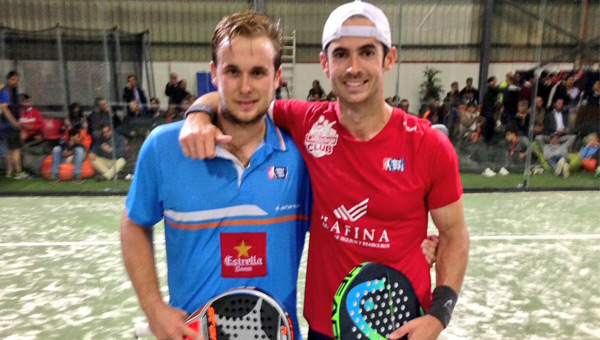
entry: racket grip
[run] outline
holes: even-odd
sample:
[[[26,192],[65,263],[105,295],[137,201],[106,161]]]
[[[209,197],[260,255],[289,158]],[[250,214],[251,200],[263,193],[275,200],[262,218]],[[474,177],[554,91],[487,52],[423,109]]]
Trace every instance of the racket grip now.
[[[153,336],[153,334],[150,329],[149,324],[145,322],[139,322],[135,324],[135,328],[134,332],[135,336],[136,339],[141,338],[148,338]]]

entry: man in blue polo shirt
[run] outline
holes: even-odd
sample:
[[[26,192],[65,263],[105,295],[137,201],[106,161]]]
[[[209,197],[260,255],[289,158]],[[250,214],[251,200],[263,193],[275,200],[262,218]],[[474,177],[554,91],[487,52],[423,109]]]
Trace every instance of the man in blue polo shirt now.
[[[299,151],[290,137],[278,129],[265,114],[281,77],[281,42],[278,28],[265,16],[250,11],[225,17],[216,28],[212,43],[213,55],[211,70],[214,84],[218,87],[222,100],[216,123],[221,130],[234,137],[234,142],[216,150],[217,158],[210,160],[197,160],[186,158],[179,145],[178,138],[183,122],[165,125],[154,130],[145,142],[140,152],[135,177],[130,189],[121,226],[122,247],[125,265],[153,333],[160,339],[180,339],[184,336],[197,336],[184,322],[186,316],[202,306],[210,298],[233,287],[242,286],[258,287],[281,300],[292,317],[297,338],[301,338],[298,326],[296,307],[297,275],[311,208],[310,181]],[[159,289],[152,247],[152,226],[164,219],[170,300],[169,305],[165,303]]]

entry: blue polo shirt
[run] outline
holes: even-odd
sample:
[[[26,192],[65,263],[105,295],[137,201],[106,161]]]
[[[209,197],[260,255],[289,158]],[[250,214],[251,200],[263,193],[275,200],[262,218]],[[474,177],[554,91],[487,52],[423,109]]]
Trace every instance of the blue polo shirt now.
[[[164,219],[165,226],[170,304],[191,313],[202,306],[209,299],[231,288],[242,286],[252,286],[264,290],[283,302],[294,322],[297,337],[301,337],[298,327],[296,293],[298,271],[312,204],[308,172],[300,153],[290,136],[276,128],[269,118],[265,118],[267,126],[265,139],[252,156],[246,168],[230,153],[218,146],[216,158],[211,160],[194,160],[183,156],[178,137],[183,122],[159,126],[148,137],[140,152],[134,178],[126,202],[128,217],[139,225],[150,227]]]

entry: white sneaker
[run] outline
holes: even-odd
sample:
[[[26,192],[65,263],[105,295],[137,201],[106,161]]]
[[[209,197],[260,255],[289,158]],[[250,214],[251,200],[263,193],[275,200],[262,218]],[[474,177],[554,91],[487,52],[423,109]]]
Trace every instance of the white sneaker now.
[[[554,171],[554,175],[557,176],[559,176],[560,175],[564,168],[565,163],[565,159],[563,158],[561,158],[557,163],[557,165]]]
[[[14,178],[19,180],[22,179],[27,179],[29,176],[29,174],[23,171],[15,174]]]
[[[125,176],[125,180],[131,181],[132,179],[133,181],[133,176],[132,174],[128,174]]]
[[[563,178],[567,179],[570,175],[570,172],[569,163],[564,162],[562,174]]]
[[[504,167],[502,167],[498,173],[498,174],[502,176],[505,176],[511,173]]]
[[[544,169],[540,166],[537,166],[536,164],[532,170],[533,175],[539,175],[543,173]]]
[[[486,168],[482,173],[483,176],[488,177],[492,177],[496,175],[496,171],[495,173],[492,169],[488,168]]]

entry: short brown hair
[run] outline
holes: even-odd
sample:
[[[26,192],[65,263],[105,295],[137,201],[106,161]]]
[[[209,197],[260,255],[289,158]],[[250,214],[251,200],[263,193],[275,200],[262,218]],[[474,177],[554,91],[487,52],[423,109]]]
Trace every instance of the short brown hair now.
[[[230,41],[239,36],[248,37],[260,37],[264,36],[270,39],[275,50],[274,67],[276,72],[281,64],[281,59],[283,46],[280,29],[278,24],[274,24],[267,16],[253,11],[246,11],[232,14],[223,18],[216,27],[213,35],[211,47],[212,51],[212,61],[217,65],[217,51],[222,41],[228,38]]]

